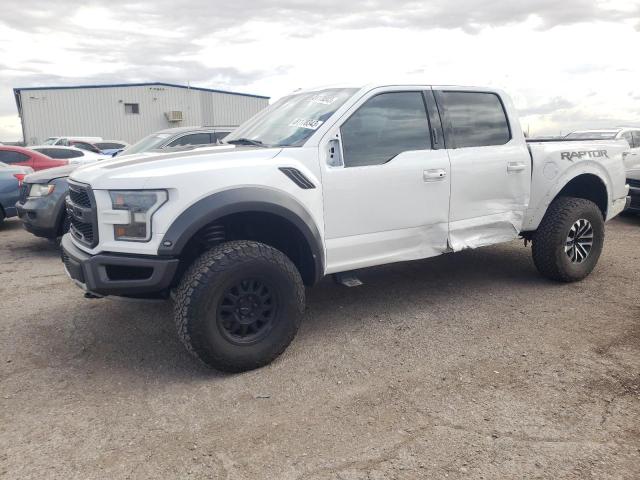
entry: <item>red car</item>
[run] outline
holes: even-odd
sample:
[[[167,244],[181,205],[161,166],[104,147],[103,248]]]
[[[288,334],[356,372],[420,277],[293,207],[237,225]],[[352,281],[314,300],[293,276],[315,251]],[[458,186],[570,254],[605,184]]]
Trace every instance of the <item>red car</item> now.
[[[31,167],[35,171],[56,167],[63,166],[68,164],[68,160],[58,159],[53,159],[41,153],[21,147],[13,146],[0,145],[0,162],[11,165],[18,165]]]

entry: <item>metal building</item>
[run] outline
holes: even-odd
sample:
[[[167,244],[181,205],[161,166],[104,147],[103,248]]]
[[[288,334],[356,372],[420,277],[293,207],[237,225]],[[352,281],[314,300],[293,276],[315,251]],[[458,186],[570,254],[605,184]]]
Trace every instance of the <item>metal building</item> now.
[[[112,140],[121,140],[132,143],[155,131],[171,127],[192,126],[235,127],[267,106],[269,97],[211,89],[156,82],[147,83],[53,87],[15,88],[14,94],[22,126],[24,142],[29,145],[39,144],[51,136],[96,136]]]

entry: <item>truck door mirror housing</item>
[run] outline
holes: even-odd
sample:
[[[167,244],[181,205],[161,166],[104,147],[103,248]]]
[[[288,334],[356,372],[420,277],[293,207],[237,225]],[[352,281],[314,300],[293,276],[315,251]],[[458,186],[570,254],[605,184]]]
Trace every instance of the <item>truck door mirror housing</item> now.
[[[329,166],[336,167],[340,167],[344,166],[341,149],[340,140],[336,138],[329,141],[327,147],[327,162]]]

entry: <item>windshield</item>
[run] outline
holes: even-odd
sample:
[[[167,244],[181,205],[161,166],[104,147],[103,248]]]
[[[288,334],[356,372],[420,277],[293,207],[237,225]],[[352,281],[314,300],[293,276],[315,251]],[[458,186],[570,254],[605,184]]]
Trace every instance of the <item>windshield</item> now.
[[[58,137],[50,137],[46,139],[43,144],[46,145],[54,145],[55,143],[58,139]]]
[[[159,147],[165,140],[171,136],[170,134],[152,134],[144,138],[123,150],[118,156],[134,154],[145,152]]]
[[[243,140],[267,146],[300,146],[348,99],[359,90],[354,88],[329,88],[310,92],[290,95],[281,99],[242,125],[224,139],[225,143],[239,143]]]
[[[616,135],[616,132],[604,131],[583,131],[581,132],[574,132],[569,134],[564,138],[571,139],[614,139]]]

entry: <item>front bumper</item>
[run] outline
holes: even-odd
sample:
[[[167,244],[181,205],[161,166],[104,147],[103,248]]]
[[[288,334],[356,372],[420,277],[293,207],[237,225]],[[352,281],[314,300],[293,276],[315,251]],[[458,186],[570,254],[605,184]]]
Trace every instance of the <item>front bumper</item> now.
[[[102,296],[112,295],[123,296],[137,296],[142,294],[159,293],[167,289],[170,285],[178,267],[179,259],[110,253],[92,255],[88,254],[74,245],[70,234],[65,234],[61,240],[62,258],[67,273],[80,287],[89,292]]]
[[[37,236],[47,238],[57,238],[59,230],[59,222],[62,216],[61,208],[56,203],[52,203],[49,199],[44,197],[40,198],[30,198],[23,202],[16,203],[17,215],[21,220],[25,229],[29,232]]]

